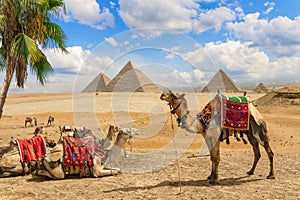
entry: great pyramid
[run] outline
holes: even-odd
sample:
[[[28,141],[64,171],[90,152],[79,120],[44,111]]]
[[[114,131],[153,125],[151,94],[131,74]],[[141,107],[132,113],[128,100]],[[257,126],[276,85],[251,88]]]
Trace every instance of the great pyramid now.
[[[109,77],[108,77],[103,73],[101,73],[94,79],[89,84],[82,92],[103,92],[107,86],[110,81],[111,81]]]
[[[130,60],[121,70],[109,83],[105,89],[104,91],[109,92],[161,92],[161,91],[157,85],[152,82],[149,78],[138,69],[134,67],[133,63]]]
[[[255,89],[256,92],[267,92],[268,90],[264,85],[263,83],[259,83]]]
[[[224,92],[241,92],[241,91],[237,84],[221,69],[220,69],[210,81],[202,90],[201,92],[215,92],[218,90]]]

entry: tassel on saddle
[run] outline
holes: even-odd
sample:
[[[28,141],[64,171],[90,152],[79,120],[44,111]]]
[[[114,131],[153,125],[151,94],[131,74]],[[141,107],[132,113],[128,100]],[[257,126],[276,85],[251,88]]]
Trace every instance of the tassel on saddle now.
[[[244,134],[248,135],[247,134],[247,131],[240,131],[239,133],[240,133],[238,137],[238,135],[238,131],[234,130],[233,133],[234,137],[238,142],[242,140],[244,144],[247,144],[248,143],[246,139],[244,138]],[[225,139],[226,140],[226,144],[230,144],[230,138],[229,140],[230,133],[229,129],[222,129],[221,131],[220,140],[222,143]]]

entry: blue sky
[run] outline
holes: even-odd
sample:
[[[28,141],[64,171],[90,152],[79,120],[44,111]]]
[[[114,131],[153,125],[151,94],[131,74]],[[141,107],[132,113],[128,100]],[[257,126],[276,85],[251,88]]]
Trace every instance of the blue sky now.
[[[219,69],[223,69],[232,79],[239,83],[248,83],[286,81],[299,81],[300,67],[300,5],[298,0],[254,1],[236,0],[153,0],[149,1],[141,0],[114,0],[110,1],[88,0],[66,0],[67,15],[59,19],[54,19],[64,30],[67,36],[67,44],[70,54],[64,55],[57,51],[49,50],[44,50],[55,71],[55,75],[49,77],[48,82],[44,87],[37,84],[36,79],[30,75],[24,89],[16,89],[14,81],[11,86],[11,93],[42,93],[81,91],[99,72],[104,72],[111,78],[130,60],[155,82],[166,86],[175,85],[205,85]],[[0,82],[4,75],[1,71]]]

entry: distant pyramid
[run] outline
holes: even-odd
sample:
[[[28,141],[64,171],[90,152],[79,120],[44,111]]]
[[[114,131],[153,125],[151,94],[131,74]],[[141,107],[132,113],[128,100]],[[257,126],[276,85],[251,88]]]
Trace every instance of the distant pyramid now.
[[[141,71],[134,67],[133,62],[129,61],[114,78],[110,81],[105,90],[105,91],[110,92],[161,92],[161,91],[157,85],[155,84],[144,74]]]
[[[267,92],[268,90],[264,85],[263,83],[259,83],[255,89],[256,92]]]
[[[100,73],[97,77],[93,79],[94,80],[90,82],[90,84],[81,92],[103,92],[110,81],[111,81],[109,77],[107,77],[104,73]]]
[[[229,77],[226,74],[221,68],[216,74],[210,81],[202,90],[201,92],[215,92],[218,90],[220,90],[222,92],[241,92],[241,91],[237,84]]]

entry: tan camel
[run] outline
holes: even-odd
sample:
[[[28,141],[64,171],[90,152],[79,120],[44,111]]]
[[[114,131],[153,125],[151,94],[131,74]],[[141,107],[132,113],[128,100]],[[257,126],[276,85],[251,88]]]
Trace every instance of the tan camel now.
[[[27,117],[26,116],[25,121],[24,127],[26,128],[28,123],[31,125],[29,126],[34,126],[32,125],[37,126],[37,118],[33,117]]]
[[[168,92],[163,92],[160,97],[161,100],[168,102],[171,109],[171,113],[177,115],[177,121],[181,123],[180,126],[186,130],[190,132],[198,134],[202,134],[210,151],[210,155],[212,163],[212,168],[210,176],[208,176],[208,179],[212,185],[218,180],[218,168],[220,160],[220,140],[222,140],[222,130],[217,131],[219,135],[212,134],[207,131],[199,121],[199,119],[190,117],[190,116],[186,99],[184,98],[184,94],[180,95],[176,95],[170,91]],[[269,143],[269,139],[267,135],[266,123],[260,119],[259,126],[253,115],[255,111],[257,114],[258,112],[253,105],[249,105],[250,111],[250,115],[249,130],[244,132],[247,136],[249,141],[253,148],[254,154],[254,160],[252,168],[246,173],[253,176],[257,163],[261,156],[259,148],[259,143],[263,146],[267,152],[270,163],[270,170],[267,179],[275,179],[273,168],[273,157],[274,155],[270,147]]]
[[[51,126],[54,125],[54,117],[50,115],[48,118],[47,125],[47,126]]]
[[[42,176],[46,176],[52,179],[64,179],[66,174],[74,175],[78,175],[81,177],[98,177],[110,175],[115,175],[121,172],[119,168],[107,167],[111,160],[103,161],[101,157],[96,155],[94,156],[93,161],[94,165],[90,168],[91,167],[85,167],[81,170],[80,167],[70,167],[66,173],[65,167],[63,162],[61,162],[63,155],[63,140],[61,139],[56,146],[56,149],[49,153],[41,160],[40,164],[41,168],[37,170],[37,175]],[[121,129],[119,129],[117,137],[114,145],[110,146],[108,150],[108,154],[106,158],[115,159],[122,154],[120,153],[124,147],[126,143],[132,136],[131,134],[128,134],[128,132]],[[108,134],[107,140],[112,139],[112,134]],[[117,130],[112,128],[109,130]]]
[[[27,175],[35,171],[36,167],[36,161],[31,161],[26,163],[22,163],[21,160],[18,145],[15,139],[12,139],[9,146],[5,146],[0,148],[0,177],[17,176],[23,175]]]
[[[35,161],[32,161],[24,163],[21,162],[20,153],[18,145],[16,141],[13,137],[9,145],[7,146],[0,147],[0,177],[18,176],[30,174],[34,172],[37,168],[37,164],[39,164]],[[50,158],[56,159],[55,152],[60,152],[61,145],[50,145],[52,144],[51,139],[46,136],[44,136],[45,141],[47,145],[46,149],[48,154]],[[111,124],[107,135],[105,139],[100,141],[108,146],[112,145],[111,144],[111,140],[112,138],[119,130],[118,128],[112,125]],[[42,129],[41,127],[37,127],[34,133],[34,136],[41,134],[42,134]]]

